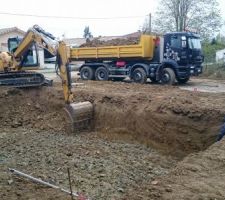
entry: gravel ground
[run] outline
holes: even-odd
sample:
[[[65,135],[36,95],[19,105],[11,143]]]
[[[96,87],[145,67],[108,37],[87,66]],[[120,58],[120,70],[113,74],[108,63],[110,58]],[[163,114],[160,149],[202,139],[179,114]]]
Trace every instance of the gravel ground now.
[[[1,132],[0,137],[0,145],[1,149],[0,158],[0,195],[1,199],[30,199],[28,198],[42,199],[43,196],[38,197],[37,194],[39,191],[34,189],[34,185],[30,192],[27,191],[27,182],[19,181],[8,172],[7,168],[14,168],[26,173],[42,179],[51,183],[62,186],[64,188],[69,188],[68,184],[67,169],[69,167],[71,171],[73,190],[81,192],[93,199],[120,199],[130,189],[137,187],[138,185],[148,181],[153,181],[155,177],[167,174],[170,168],[175,165],[175,160],[170,157],[162,156],[153,149],[137,144],[126,143],[122,141],[112,142],[98,138],[96,132],[73,136],[57,133],[40,132],[34,130],[18,129],[13,132]],[[55,194],[48,190],[48,199],[52,198]],[[21,184],[25,188],[15,187]]]

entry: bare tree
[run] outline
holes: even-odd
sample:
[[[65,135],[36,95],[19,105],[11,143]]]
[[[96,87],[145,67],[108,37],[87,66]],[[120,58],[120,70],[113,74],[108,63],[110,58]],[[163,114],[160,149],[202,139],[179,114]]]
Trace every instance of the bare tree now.
[[[93,38],[93,36],[91,32],[90,33],[90,29],[89,26],[85,26],[83,37],[87,39]]]
[[[183,31],[187,29],[194,30],[198,32],[205,38],[211,37],[214,33],[218,31],[221,25],[221,17],[217,0],[160,0],[160,5],[154,17],[154,30],[159,32],[178,31]]]

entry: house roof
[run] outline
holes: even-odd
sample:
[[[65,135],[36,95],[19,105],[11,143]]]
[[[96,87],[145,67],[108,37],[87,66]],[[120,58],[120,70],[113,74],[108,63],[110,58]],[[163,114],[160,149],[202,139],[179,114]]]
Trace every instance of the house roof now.
[[[25,34],[26,33],[22,30],[16,27],[12,27],[10,28],[6,28],[0,29],[0,35],[2,35],[15,31],[21,33],[21,34]]]
[[[86,43],[86,39],[84,38],[65,38],[64,41],[66,44],[74,46],[79,46],[85,43]]]

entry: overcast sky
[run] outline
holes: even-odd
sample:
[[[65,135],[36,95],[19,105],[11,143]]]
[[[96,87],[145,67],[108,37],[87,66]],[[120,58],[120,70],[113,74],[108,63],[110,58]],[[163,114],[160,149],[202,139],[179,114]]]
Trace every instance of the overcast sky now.
[[[0,28],[11,27],[16,26],[26,31],[30,27],[35,24],[37,24],[47,31],[59,37],[65,34],[66,37],[82,37],[85,25],[89,25],[91,31],[94,36],[105,35],[121,35],[137,31],[141,26],[145,20],[145,16],[152,12],[154,17],[154,12],[157,7],[157,0],[38,0],[34,1],[28,0],[10,0],[1,2],[0,13],[15,13],[45,16],[62,16],[75,17],[66,19],[54,18],[47,18],[35,17],[4,15],[0,14],[1,23],[0,24]],[[221,6],[221,10],[225,8],[225,0],[219,0]],[[106,19],[84,19],[85,18],[108,18]],[[223,17],[225,21],[225,12],[223,12]],[[78,17],[82,19],[73,19]],[[116,18],[118,17],[125,17],[123,18]]]

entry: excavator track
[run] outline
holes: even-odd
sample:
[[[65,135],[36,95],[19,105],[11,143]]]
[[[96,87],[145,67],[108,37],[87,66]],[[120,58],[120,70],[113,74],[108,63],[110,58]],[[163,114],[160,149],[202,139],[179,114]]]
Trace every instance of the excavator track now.
[[[41,86],[45,84],[45,78],[43,74],[36,72],[18,71],[12,71],[10,72],[0,72],[0,86],[7,86],[20,88],[31,87],[36,87]]]

